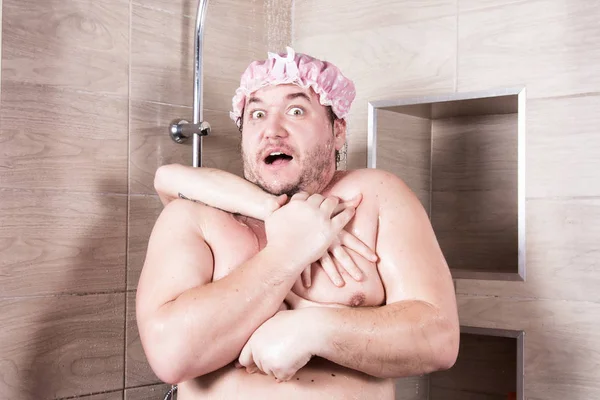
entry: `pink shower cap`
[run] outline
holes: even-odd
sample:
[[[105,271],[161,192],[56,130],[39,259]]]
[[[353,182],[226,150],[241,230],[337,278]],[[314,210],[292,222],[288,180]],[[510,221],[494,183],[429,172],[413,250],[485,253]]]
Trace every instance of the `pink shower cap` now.
[[[273,53],[268,52],[268,59],[263,61],[255,61],[250,64],[242,75],[240,85],[232,101],[233,110],[229,115],[240,127],[240,121],[247,97],[252,93],[268,85],[295,84],[304,89],[311,87],[318,96],[322,105],[331,107],[336,116],[341,119],[347,116],[355,96],[355,87],[352,81],[342,75],[341,71],[334,65],[328,62],[319,60],[304,54],[296,54],[292,48],[288,47],[286,57]]]

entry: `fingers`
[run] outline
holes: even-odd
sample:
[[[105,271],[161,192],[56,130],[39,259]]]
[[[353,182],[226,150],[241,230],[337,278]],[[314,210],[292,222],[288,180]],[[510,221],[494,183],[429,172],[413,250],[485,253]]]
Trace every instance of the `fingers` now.
[[[315,207],[320,207],[323,202],[325,199],[325,197],[323,195],[319,194],[313,194],[306,200],[307,202]]]
[[[363,274],[354,261],[346,251],[340,244],[337,244],[331,247],[332,253],[343,269],[356,281],[361,281],[363,277]]]
[[[333,212],[333,215],[337,215],[345,209],[349,207],[357,208],[360,203],[361,203],[362,199],[362,194],[360,193],[355,196],[349,200],[341,202],[338,204]]]
[[[322,268],[326,273],[334,285],[340,287],[344,286],[344,281],[335,264],[327,252],[326,252],[320,260]]]
[[[295,194],[292,197],[290,201],[295,201],[297,200],[304,201],[309,198],[309,194],[305,192],[299,192]]]
[[[378,257],[374,251],[368,246],[355,236],[343,229],[338,236],[341,244],[357,253],[367,260],[374,262],[378,261]]]
[[[348,207],[343,211],[332,219],[333,228],[339,233],[349,222],[353,218],[355,214],[356,209],[352,207]]]
[[[330,197],[325,198],[321,204],[320,205],[321,210],[322,210],[326,213],[329,218],[333,215],[334,211],[338,205],[340,199],[334,196],[330,196]]]
[[[288,198],[286,194],[282,194],[275,199],[277,203],[280,207],[286,204]]]
[[[243,348],[238,359],[238,361],[241,367],[247,367],[245,368],[254,367],[255,365],[254,360],[253,360],[251,348],[249,344],[249,342],[247,342],[245,346]]]
[[[301,277],[304,287],[308,288],[311,286],[312,280],[312,270],[310,265],[302,272]]]

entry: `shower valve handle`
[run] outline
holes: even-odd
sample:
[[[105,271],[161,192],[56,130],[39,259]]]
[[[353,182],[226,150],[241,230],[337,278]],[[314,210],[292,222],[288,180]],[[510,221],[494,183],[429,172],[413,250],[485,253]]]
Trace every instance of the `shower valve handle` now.
[[[185,120],[176,120],[171,123],[170,128],[170,135],[173,140],[178,143],[184,143],[188,139],[194,135],[192,134],[197,134],[201,136],[205,136],[209,135],[211,128],[209,123],[205,121],[198,124],[192,124]]]

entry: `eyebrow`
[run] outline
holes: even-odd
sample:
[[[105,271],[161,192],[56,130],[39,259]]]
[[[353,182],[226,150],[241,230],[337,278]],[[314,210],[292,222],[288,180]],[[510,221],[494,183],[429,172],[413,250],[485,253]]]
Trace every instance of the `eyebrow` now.
[[[263,102],[260,98],[256,97],[251,97],[247,100],[246,105],[248,105],[252,103],[263,103]]]
[[[298,98],[302,98],[311,103],[311,101],[310,97],[306,94],[302,92],[295,92],[297,93],[292,93],[287,95],[286,98],[288,100],[292,100]],[[248,105],[254,103],[264,103],[261,99],[255,96],[254,96],[252,97],[251,97],[247,100],[246,105]]]
[[[298,98],[303,98],[310,103],[311,103],[311,101],[310,97],[306,94],[302,92],[295,92],[297,93],[292,93],[287,95],[286,97],[288,100],[292,100]]]

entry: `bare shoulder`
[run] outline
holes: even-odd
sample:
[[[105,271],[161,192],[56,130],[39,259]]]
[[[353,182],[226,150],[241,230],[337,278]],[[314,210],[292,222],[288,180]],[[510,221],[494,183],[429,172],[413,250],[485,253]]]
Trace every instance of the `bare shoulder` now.
[[[346,192],[355,190],[362,193],[365,199],[374,201],[380,206],[388,207],[394,205],[398,206],[399,201],[403,204],[408,204],[417,205],[418,200],[410,188],[405,184],[403,180],[394,174],[380,169],[366,168],[346,171],[337,171],[332,182],[332,186],[336,191]]]
[[[202,204],[180,199],[176,199],[165,206],[155,224],[149,239],[146,257],[138,285],[138,316],[148,315],[157,310],[164,304],[175,299],[182,293],[190,288],[203,285],[211,281],[214,264],[213,255],[209,243],[211,225],[215,226],[216,219],[222,218],[222,211],[212,209]]]

